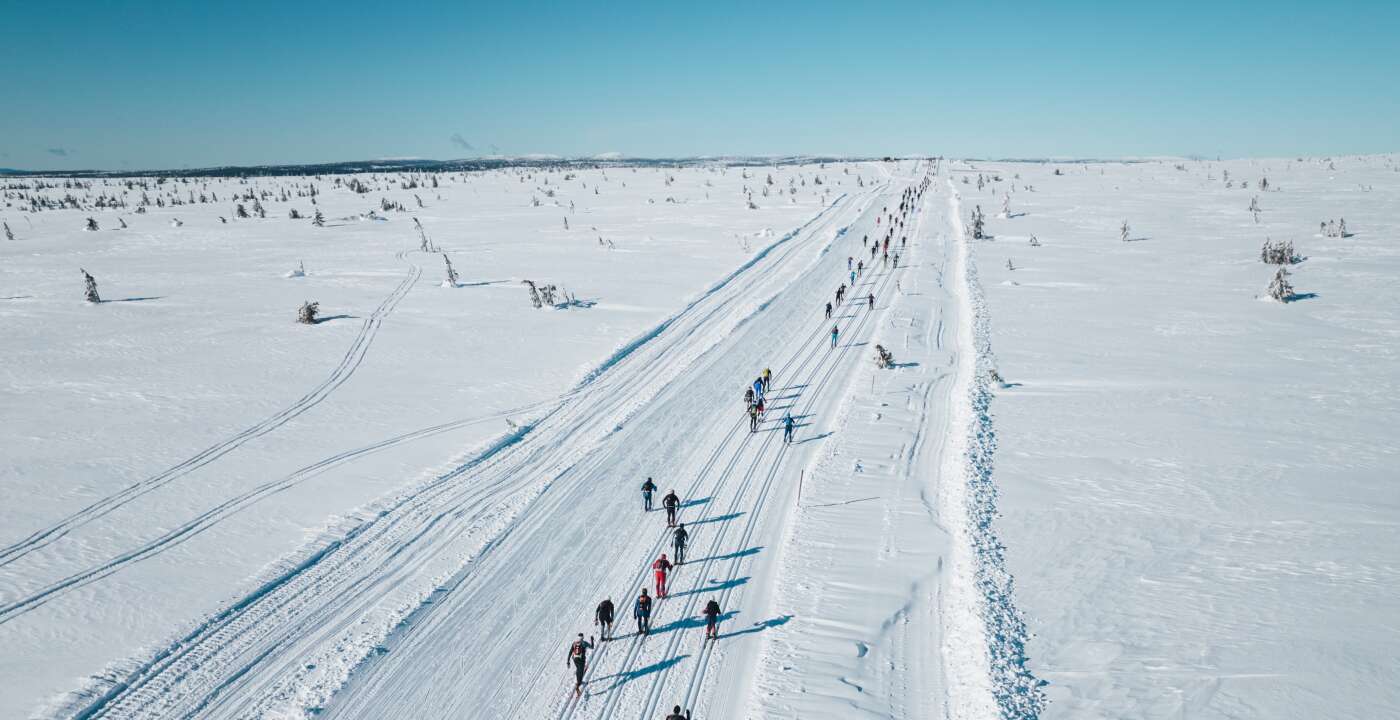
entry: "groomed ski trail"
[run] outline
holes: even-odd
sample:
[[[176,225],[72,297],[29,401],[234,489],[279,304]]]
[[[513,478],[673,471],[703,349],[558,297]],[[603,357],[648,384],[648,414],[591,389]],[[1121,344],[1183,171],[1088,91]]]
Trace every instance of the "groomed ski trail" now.
[[[594,604],[610,593],[619,608],[616,639],[595,652],[592,675],[608,671],[609,659],[627,654],[632,590],[643,584],[647,564],[669,545],[660,513],[641,513],[639,487],[644,477],[655,476],[662,493],[674,487],[684,497],[680,520],[693,530],[694,560],[679,570],[673,596],[658,604],[653,640],[667,623],[667,603],[682,602],[694,567],[724,563],[702,551],[718,532],[738,532],[749,496],[740,492],[737,507],[725,486],[747,475],[754,486],[763,481],[768,465],[754,459],[758,447],[775,442],[776,408],[759,434],[750,436],[741,419],[743,384],[766,365],[774,368],[774,394],[820,392],[803,377],[813,377],[812,365],[830,371],[830,358],[864,357],[855,323],[845,329],[840,351],[831,354],[821,307],[838,284],[846,248],[874,217],[864,214],[849,227],[843,242],[828,247],[779,293],[768,295],[731,333],[679,373],[625,425],[552,481],[548,489],[477,562],[468,574],[444,585],[444,591],[415,615],[353,677],[322,713],[330,717],[362,717],[402,711],[421,717],[483,716],[524,718],[580,712],[591,717],[591,699],[570,710],[571,683],[557,663],[576,632],[589,626]],[[868,314],[862,304],[846,307],[858,317]]]
[[[125,680],[98,691],[76,711],[77,717],[248,717],[319,707],[346,675],[416,608],[450,592],[518,531],[517,514],[535,508],[554,482],[622,426],[655,393],[699,355],[728,335],[770,297],[791,281],[789,260],[832,238],[837,217],[851,214],[859,200],[844,195],[800,229],[780,238],[658,328],[614,355],[566,402],[504,438],[474,460],[387,503],[341,538],[273,577],[258,590],[217,613],[139,665]]]

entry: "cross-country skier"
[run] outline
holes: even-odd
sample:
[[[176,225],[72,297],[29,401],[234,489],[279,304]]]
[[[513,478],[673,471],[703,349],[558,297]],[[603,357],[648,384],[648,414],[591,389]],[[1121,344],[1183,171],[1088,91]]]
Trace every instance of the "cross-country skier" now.
[[[851,269],[853,261],[853,257],[849,256],[848,257],[848,270]]]
[[[641,487],[644,503],[644,511],[649,512],[652,510],[652,497],[657,488],[649,476]]]
[[[794,419],[789,412],[783,417],[784,439],[784,443],[791,443],[792,441],[795,425]]]
[[[752,407],[754,402],[754,392],[752,387],[747,387],[745,391],[745,401],[746,409]]]
[[[612,635],[612,628],[614,620],[614,605],[610,598],[606,598],[604,601],[600,602],[595,611],[595,622],[600,628],[600,636],[603,641],[609,640]]]
[[[677,529],[673,532],[673,549],[675,557],[675,566],[684,565],[688,540],[688,533],[683,523],[678,525]]]
[[[853,288],[856,280],[856,272],[852,271],[850,274],[850,283]]]
[[[663,506],[667,514],[667,523],[668,527],[674,527],[676,524],[676,514],[680,503],[679,499],[674,490],[671,490],[663,499]]]
[[[691,720],[691,714],[690,710],[686,710],[684,714],[682,714],[680,705],[675,705],[673,709],[672,713],[666,717],[666,720]]]
[[[825,306],[825,315],[826,319],[830,319],[832,315],[832,310],[833,310],[831,302],[827,302]]]
[[[760,399],[763,397],[764,389],[763,378],[760,376],[753,381],[752,387],[754,391],[756,399]]]
[[[872,292],[868,296],[868,309],[873,310],[874,304],[874,297]]]
[[[638,635],[645,635],[649,634],[650,626],[650,619],[652,604],[652,600],[645,588],[643,588],[640,595],[635,602],[634,607],[634,617],[637,621]]]
[[[830,335],[831,335],[831,342],[832,348],[836,348],[839,332],[837,325],[833,325]]]
[[[664,599],[667,595],[666,581],[669,570],[673,567],[672,563],[668,560],[666,554],[663,553],[652,565],[654,572],[656,588],[656,596]]]
[[[707,603],[703,610],[706,622],[705,635],[706,639],[718,639],[718,620],[721,613],[721,609],[717,601],[712,598]]]
[[[756,432],[758,424],[758,419],[759,413],[757,404],[752,404],[749,408],[750,427],[751,433]]]
[[[771,369],[765,367],[761,376],[763,392],[766,393],[770,391],[772,374]]]
[[[575,695],[580,695],[586,668],[586,655],[594,646],[591,641],[585,641],[583,633],[579,633],[576,641],[571,645],[566,663],[573,665],[576,677],[576,684],[574,689]]]

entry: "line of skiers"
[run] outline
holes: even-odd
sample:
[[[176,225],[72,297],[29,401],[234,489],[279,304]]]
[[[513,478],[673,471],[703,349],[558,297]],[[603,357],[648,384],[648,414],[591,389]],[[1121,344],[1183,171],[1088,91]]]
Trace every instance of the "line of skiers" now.
[[[662,507],[667,513],[667,527],[672,530],[673,563],[664,552],[652,563],[656,600],[668,597],[668,581],[671,571],[685,563],[690,534],[677,517],[681,503],[676,491],[672,490],[662,498]],[[889,246],[896,228],[903,229],[905,218],[912,213],[914,203],[931,183],[931,177],[927,175],[917,189],[906,187],[899,205],[899,218],[884,208],[889,220],[884,240],[869,244],[869,235],[863,236],[862,245],[870,245],[872,261],[878,251],[884,251],[884,263],[889,261]],[[746,411],[750,418],[750,431],[756,432],[766,407],[765,400],[771,386],[772,372],[766,368],[744,392]],[[595,649],[596,639],[580,633],[568,650],[568,662],[575,671],[575,695],[581,694],[587,667],[587,655]],[[633,603],[633,614],[639,638],[650,634],[654,599],[644,586]],[[603,641],[614,640],[615,605],[609,596],[595,608],[595,621]],[[717,640],[719,622],[723,613],[717,599],[711,597],[701,611],[705,621],[705,640]],[[641,486],[644,512],[653,511],[653,496],[658,488],[649,476]],[[783,417],[784,443],[791,443],[796,423],[789,412]],[[851,287],[854,288],[858,273],[864,272],[864,261],[858,261],[852,269],[853,257],[848,257]],[[691,720],[691,712],[676,705],[665,720]],[[847,285],[843,282],[835,293],[835,306],[845,299]],[[839,337],[839,327],[833,323],[830,334],[832,348],[836,347]],[[834,304],[827,302],[825,309],[826,318],[831,319]],[[873,311],[874,295],[871,291],[867,296],[867,308]],[[901,236],[900,246],[906,246],[908,236]],[[893,266],[898,269],[899,255],[896,251]],[[882,218],[877,215],[877,227]]]

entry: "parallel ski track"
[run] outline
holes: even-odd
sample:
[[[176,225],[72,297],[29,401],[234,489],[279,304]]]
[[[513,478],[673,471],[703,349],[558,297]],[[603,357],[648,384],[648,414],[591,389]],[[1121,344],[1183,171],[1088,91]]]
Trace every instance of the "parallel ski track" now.
[[[736,513],[766,458],[770,464],[754,499],[745,512],[746,518],[735,552],[745,550],[760,522],[765,503],[790,446],[781,443],[770,459],[763,454],[777,434],[771,432],[759,450],[759,454],[750,465],[738,490],[729,514]],[[691,587],[683,594],[686,598],[684,609],[675,623],[682,624],[694,617],[701,602],[704,588],[709,585],[709,567],[723,557],[723,544],[731,523],[727,522],[721,526]],[[676,663],[667,662],[676,657],[687,634],[677,627],[669,639],[661,670],[653,674],[651,687],[647,694],[640,717],[644,720],[655,717],[662,690]],[[820,379],[801,394],[806,398],[800,414],[808,414],[840,366],[840,353],[833,351],[827,355],[833,359],[822,372],[820,363],[812,374],[822,373]],[[744,557],[731,557],[728,572],[719,583],[721,608],[728,608],[727,599],[735,588]],[[859,315],[853,333],[848,326],[847,336],[859,336],[874,313],[857,308],[853,311]],[[702,644],[695,665],[697,672],[703,667],[700,663],[712,646],[712,642]],[[877,291],[883,294],[894,274],[893,270],[885,272]],[[612,710],[604,710],[603,719],[612,717]],[[625,674],[631,667],[618,671]]]
[[[697,655],[682,703],[682,707],[692,707],[701,687],[712,653],[714,642],[703,643]],[[728,600],[734,587],[733,581],[737,576],[743,557],[737,557],[732,559],[728,575],[723,583],[724,587],[719,600],[721,608],[728,608]],[[909,235],[917,240],[912,249],[918,250],[918,244],[927,214],[927,205],[923,205],[918,213],[916,223]],[[775,459],[769,476],[765,481],[758,503],[760,507],[767,495],[768,489],[781,462],[781,454],[787,450],[786,444],[780,450],[779,457]],[[738,544],[740,549],[748,547],[755,524],[751,519]],[[660,687],[669,671],[669,667],[654,681],[656,689]],[[892,268],[882,285],[881,292],[887,289],[888,281],[898,271]],[[648,707],[653,711],[659,694],[655,695]],[[916,196],[919,201],[923,201],[923,191]],[[644,713],[643,717],[651,717]]]
[[[309,634],[322,641],[346,631],[379,598],[433,557],[426,537],[449,543],[491,516],[499,503],[517,491],[520,469],[567,463],[574,445],[566,439],[590,418],[612,420],[633,396],[613,389],[640,384],[648,365],[636,352],[611,357],[603,370],[584,381],[591,388],[545,414],[541,419],[509,436],[476,459],[409,492],[346,535],[195,627],[79,712],[77,718],[166,716],[193,717],[205,713],[225,692],[240,684],[260,663],[283,656],[286,649]],[[675,353],[741,295],[730,282],[744,273],[740,270],[723,280],[631,349],[646,348],[653,357]],[[806,232],[809,240],[851,200],[844,196],[798,230],[763,251],[748,266],[760,277],[770,274],[803,243],[788,243]],[[212,667],[220,678],[213,686],[184,680]],[[564,441],[548,443],[539,439],[544,428],[564,436]],[[482,476],[476,484],[455,482],[475,470]],[[758,262],[772,250],[781,248],[781,253],[767,265]],[[503,538],[497,536],[481,552],[486,553]],[[256,702],[245,694],[240,705]],[[676,325],[673,336],[662,332]],[[677,327],[683,318],[690,326]],[[307,631],[294,631],[298,623]]]
[[[161,472],[96,501],[47,527],[36,531],[24,539],[0,550],[0,567],[7,565],[65,536],[71,531],[107,514],[222,457],[245,443],[274,431],[321,402],[351,377],[361,364],[385,318],[391,313],[422,276],[421,266],[411,263],[404,278],[365,320],[355,338],[331,373],[314,388],[277,413]],[[31,597],[0,609],[0,625],[34,605],[35,598]],[[401,251],[395,256],[405,260],[405,253]]]
[[[756,437],[755,433],[741,432],[747,418],[741,417],[736,420],[696,474],[694,479],[685,492],[685,497],[715,496],[721,489],[745,447]],[[809,345],[819,349],[823,326],[818,325],[799,345],[796,351],[777,366],[776,374],[780,377],[787,377],[786,372],[800,354],[807,354],[795,372],[800,372],[814,355],[808,349]],[[713,477],[714,483],[709,489],[702,488],[706,479],[729,445],[736,436],[743,438],[724,471]],[[655,557],[665,546],[670,534],[669,530],[662,530],[656,537],[646,557]],[[591,677],[593,670],[599,666],[609,645],[603,645],[596,653],[584,679]],[[644,586],[647,568],[642,567],[628,587],[634,589]],[[528,686],[535,687],[538,680],[551,665],[542,663]],[[521,695],[506,717],[516,717],[527,695]],[[571,717],[573,701],[571,698],[561,710],[561,717]],[[588,597],[596,597],[604,584],[600,581],[594,585]],[[615,544],[614,556],[619,555],[629,542]],[[627,621],[621,617],[628,610],[624,607],[619,609],[619,626]]]
[[[151,540],[100,563],[68,576],[11,603],[0,606],[0,624],[35,609],[62,595],[105,578],[134,563],[150,559],[195,537],[227,518],[250,507],[267,496],[282,492],[313,478],[326,470],[387,449],[454,430],[538,410],[563,401],[560,397],[488,415],[459,419],[404,433],[357,448],[335,454],[305,466],[285,476],[256,486],[206,510],[190,520]]]
[[[796,372],[801,373],[814,358],[819,360],[811,375],[806,378],[809,387],[801,394],[809,397],[802,413],[810,409],[840,362],[833,361],[814,388],[810,382],[821,372],[822,360],[839,357],[837,352],[819,353],[825,344],[824,324],[819,324],[794,354],[807,353]],[[688,590],[672,594],[672,598],[687,597],[685,614],[675,622],[683,623],[692,616],[710,566],[718,556],[716,552],[728,529],[729,521],[723,521],[696,576],[696,583]],[[720,517],[732,516],[741,509],[742,501],[763,459],[763,452],[772,442],[777,432],[771,429],[766,432],[753,462],[748,466],[731,506]],[[788,446],[782,444],[763,483],[759,498],[747,512],[748,517],[743,536],[744,542],[751,536],[758,523],[759,513]],[[713,498],[726,485],[748,445],[751,434],[735,451],[724,470],[716,477],[713,489],[705,492]],[[645,640],[633,634],[621,667],[613,676],[622,676],[629,672]],[[697,478],[696,487],[712,467],[742,423],[742,418],[718,446]],[[642,718],[651,717],[654,712],[661,682],[669,672],[670,664],[657,674]],[[626,683],[616,682],[608,689],[601,717],[612,717],[619,689]],[[846,328],[847,337],[863,329],[871,313],[858,310],[854,296],[848,304],[857,315],[856,328]],[[584,680],[591,681],[594,670],[601,667],[611,644],[606,644],[596,652]],[[634,595],[644,586],[648,568],[644,566],[637,574],[624,598]],[[579,705],[577,699],[569,697],[560,709],[559,718],[573,718]],[[683,633],[677,628],[671,637],[665,660],[673,658]],[[664,545],[669,532],[661,532],[648,557],[654,557]],[[731,576],[722,583],[725,587],[722,597],[727,598],[736,578]],[[879,289],[883,292],[894,272],[887,272]],[[742,558],[734,558],[730,574],[736,573]],[[666,600],[656,602],[658,615]],[[815,337],[817,341],[810,349],[805,348]],[[519,710],[519,701],[511,716]],[[688,571],[693,567],[688,565],[684,568]]]

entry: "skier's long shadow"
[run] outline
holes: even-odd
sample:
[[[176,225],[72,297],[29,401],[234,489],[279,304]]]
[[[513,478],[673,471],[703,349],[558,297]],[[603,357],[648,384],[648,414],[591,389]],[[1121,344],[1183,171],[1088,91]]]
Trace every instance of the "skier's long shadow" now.
[[[706,587],[703,587],[676,593],[667,597],[679,597],[698,594],[718,592],[745,584],[750,578],[747,576],[744,577],[715,583]]]
[[[685,502],[679,505],[679,509],[687,508],[708,503],[713,498],[708,496],[707,497],[694,499]]]
[[[729,638],[745,634],[760,632],[767,629],[783,625],[790,621],[793,615],[783,615],[772,619],[758,623],[746,629],[728,633],[718,634],[719,639]]]
[[[729,560],[754,555],[762,550],[764,546],[757,546],[726,554],[691,560],[687,562],[703,562],[713,560]]]
[[[688,654],[665,659],[651,665],[625,672],[599,678],[601,680],[615,678],[616,681],[610,690],[615,689],[631,681],[666,669],[690,657]]]
[[[729,514],[702,519],[691,523],[692,526],[718,522],[723,522],[735,519],[743,515],[745,512],[738,512]]]
[[[162,299],[166,296],[146,296],[144,297],[132,297],[117,299],[102,300],[102,304],[134,302],[139,302]]]

